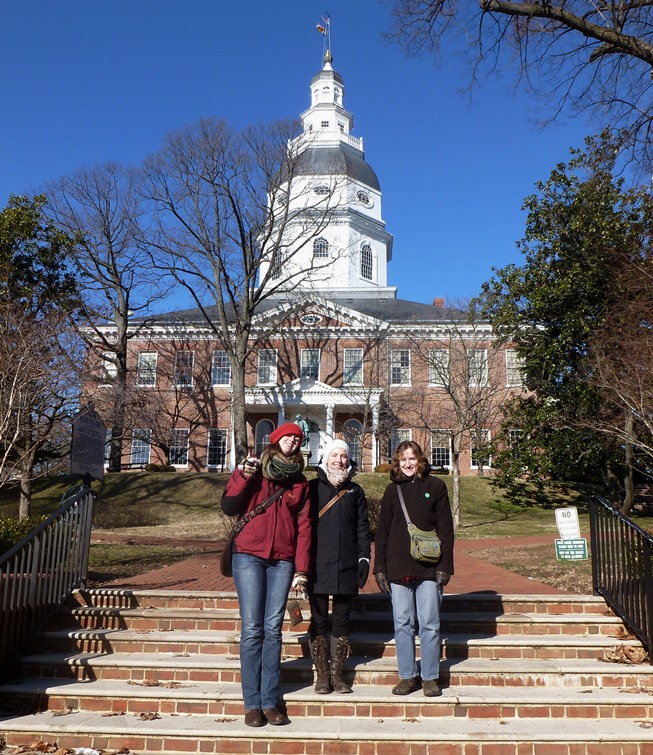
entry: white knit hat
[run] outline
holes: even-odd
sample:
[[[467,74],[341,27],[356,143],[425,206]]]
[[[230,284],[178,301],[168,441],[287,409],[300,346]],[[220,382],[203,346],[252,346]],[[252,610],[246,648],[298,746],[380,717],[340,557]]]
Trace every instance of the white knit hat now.
[[[319,466],[327,473],[327,461],[331,452],[337,449],[344,449],[349,460],[350,458],[350,452],[349,445],[343,440],[335,438],[327,442],[322,452],[322,455],[320,459]]]

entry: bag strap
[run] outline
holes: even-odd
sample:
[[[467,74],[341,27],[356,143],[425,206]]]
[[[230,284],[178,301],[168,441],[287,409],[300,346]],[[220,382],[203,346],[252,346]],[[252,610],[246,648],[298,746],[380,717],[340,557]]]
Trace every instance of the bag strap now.
[[[235,537],[244,527],[244,526],[259,514],[263,513],[272,503],[282,496],[286,489],[282,487],[269,496],[252,510],[235,523],[233,530],[233,536]]]
[[[333,507],[338,500],[348,492],[352,489],[346,489],[341,491],[335,496],[319,511],[318,515],[318,519],[322,517],[329,509]]]
[[[406,520],[407,526],[410,526],[412,523],[409,517],[401,488],[399,485],[396,485],[398,495],[403,511]]]

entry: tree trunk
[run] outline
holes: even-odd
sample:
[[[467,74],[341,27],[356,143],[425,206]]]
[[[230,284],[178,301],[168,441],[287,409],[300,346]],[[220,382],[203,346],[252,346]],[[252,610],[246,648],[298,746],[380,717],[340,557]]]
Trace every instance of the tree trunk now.
[[[22,461],[21,466],[20,495],[19,504],[19,519],[23,519],[31,517],[32,513],[32,502],[33,482],[34,478],[33,473],[33,468],[35,456],[31,453]]]
[[[625,493],[624,500],[620,510],[625,514],[629,514],[634,504],[634,478],[633,473],[634,451],[633,444],[626,441],[624,450],[625,470],[624,485]],[[627,414],[625,421],[625,431],[626,437],[633,437],[633,420],[632,415]]]
[[[454,527],[455,530],[459,529],[461,525],[460,502],[460,466],[459,455],[454,452],[452,459],[452,474],[453,478],[452,495],[452,512]]]
[[[247,435],[247,417],[245,391],[245,369],[246,361],[244,355],[237,354],[235,360],[236,364],[232,366],[232,407],[235,459],[236,465],[252,451],[249,447]]]

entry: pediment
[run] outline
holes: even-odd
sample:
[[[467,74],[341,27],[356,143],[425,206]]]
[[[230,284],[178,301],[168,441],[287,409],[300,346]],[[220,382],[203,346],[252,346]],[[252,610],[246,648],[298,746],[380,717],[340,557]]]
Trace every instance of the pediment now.
[[[380,319],[372,317],[342,303],[312,295],[308,297],[294,300],[284,300],[254,319],[253,325],[257,328],[280,328],[300,331],[308,329],[349,330],[355,329],[376,330],[387,327],[386,323]]]

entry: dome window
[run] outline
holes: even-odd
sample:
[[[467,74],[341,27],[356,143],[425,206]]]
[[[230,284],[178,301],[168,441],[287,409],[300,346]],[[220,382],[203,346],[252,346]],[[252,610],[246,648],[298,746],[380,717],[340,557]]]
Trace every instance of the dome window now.
[[[369,195],[365,192],[360,190],[357,194],[357,199],[362,205],[366,206],[370,204],[370,200]]]
[[[315,186],[313,190],[315,194],[322,196],[330,195],[331,191],[328,185],[322,184]]]
[[[313,258],[328,258],[329,254],[329,245],[327,239],[320,237],[315,239],[313,243]]]

